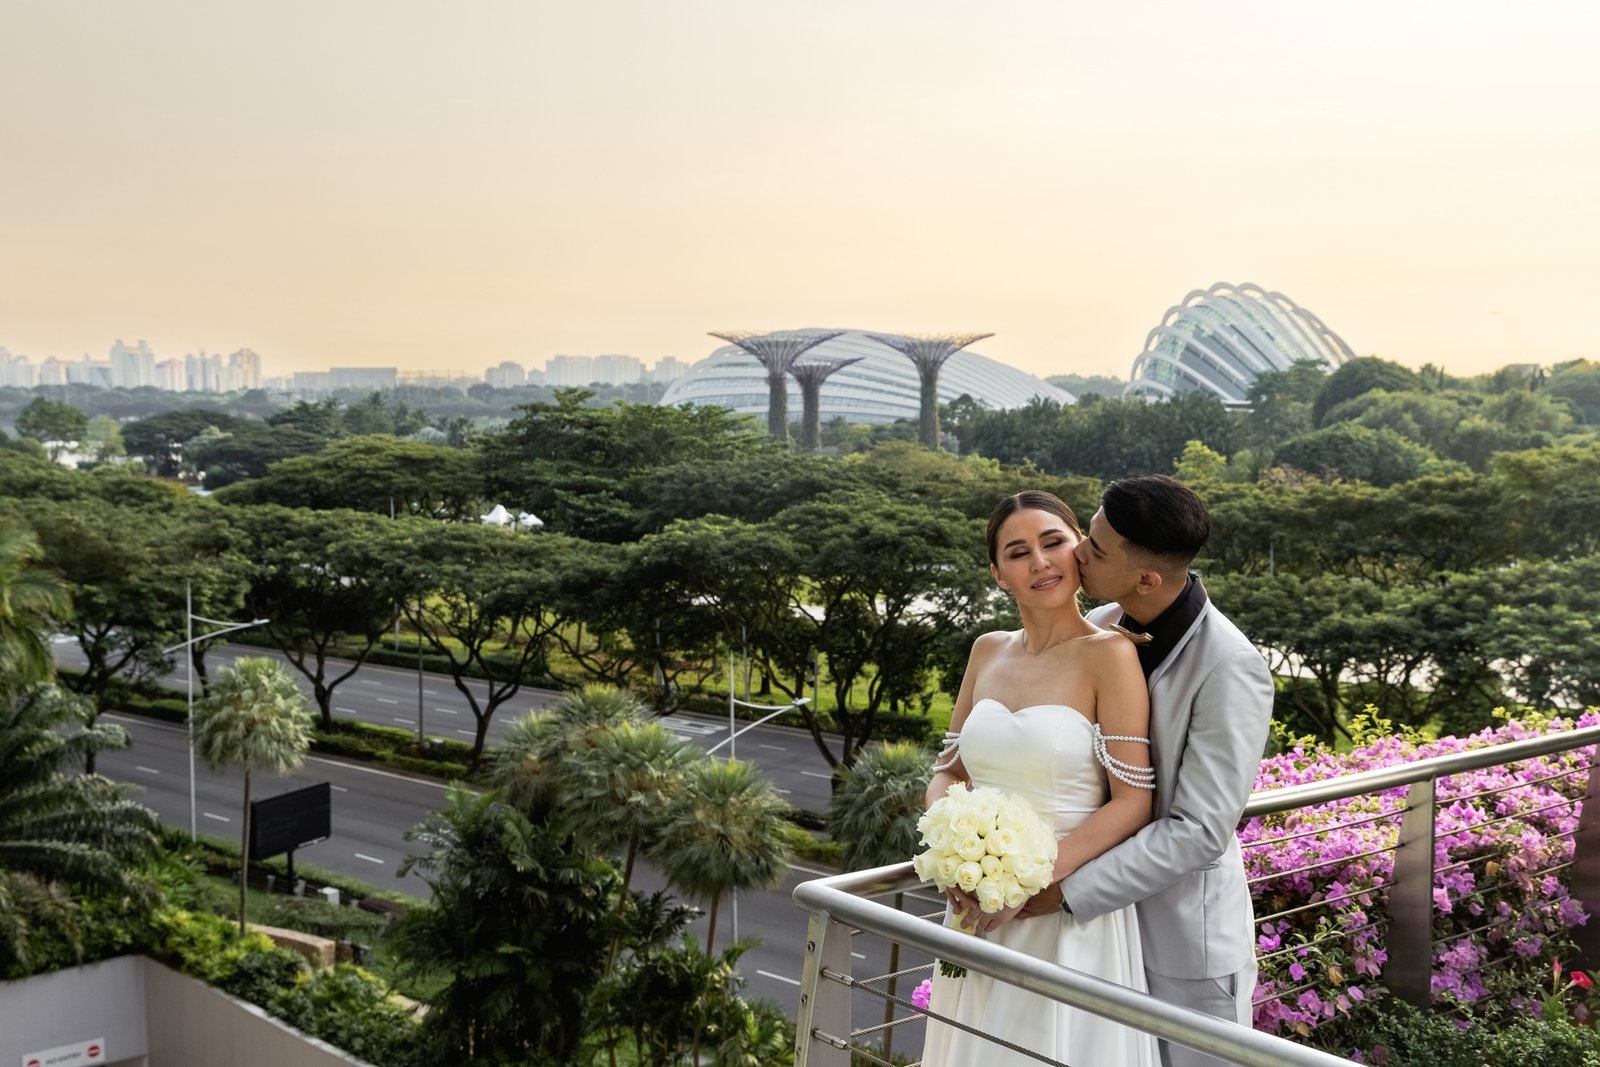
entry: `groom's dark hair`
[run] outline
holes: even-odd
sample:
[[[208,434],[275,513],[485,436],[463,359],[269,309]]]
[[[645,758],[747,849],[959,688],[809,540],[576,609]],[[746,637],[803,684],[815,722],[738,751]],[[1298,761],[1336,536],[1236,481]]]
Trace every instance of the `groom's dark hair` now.
[[[1211,517],[1205,505],[1194,492],[1174,479],[1164,475],[1148,475],[1115,480],[1105,488],[1101,501],[1102,512],[1112,528],[1131,545],[1147,554],[1163,571],[1185,570],[1206,544],[1211,530]]]

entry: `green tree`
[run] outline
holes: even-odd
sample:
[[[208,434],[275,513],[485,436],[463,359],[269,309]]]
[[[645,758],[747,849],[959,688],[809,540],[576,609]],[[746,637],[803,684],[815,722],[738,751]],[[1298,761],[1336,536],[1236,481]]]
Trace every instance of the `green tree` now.
[[[447,794],[447,806],[407,835],[427,850],[406,860],[401,873],[419,870],[431,889],[431,903],[411,909],[394,927],[390,940],[406,974],[438,984],[423,1025],[435,1045],[435,1062],[453,1061],[492,1064],[570,1064],[585,1034],[586,1006],[604,971],[609,900],[617,888],[617,873],[558,827],[536,824],[493,792],[477,795],[453,785]]]
[[[110,506],[96,501],[83,504],[29,503],[24,513],[46,547],[45,564],[65,578],[74,602],[71,617],[58,620],[58,628],[75,639],[86,660],[82,673],[64,677],[71,689],[91,698],[97,717],[122,686],[166,673],[172,662],[162,648],[178,643],[184,631],[185,583],[192,587],[194,612],[217,619],[237,613],[244,588],[242,559],[237,555],[233,532],[223,523],[220,511],[202,501],[181,498],[178,506],[168,509]],[[195,644],[190,663],[204,681],[204,643]]]
[[[14,693],[0,700],[0,977],[15,978],[29,974],[36,957],[52,943],[67,942],[76,952],[81,945],[80,933],[64,890],[127,897],[148,904],[154,899],[151,887],[135,872],[157,848],[159,822],[154,812],[125,798],[122,787],[99,775],[73,773],[93,752],[127,748],[128,736],[119,726],[94,725],[83,702],[51,687],[35,687],[18,698]]]
[[[1520,551],[1528,555],[1553,558],[1585,556],[1600,552],[1600,446],[1590,440],[1579,444],[1495,455],[1490,464],[1492,479],[1499,493],[1502,509],[1499,518],[1514,527]]]
[[[247,536],[250,583],[244,606],[249,615],[267,619],[266,634],[311,685],[324,729],[331,729],[333,692],[359,669],[397,615],[399,602],[413,591],[395,583],[379,551],[388,520],[368,513],[343,510],[321,511],[266,505],[234,509],[230,518]],[[347,667],[334,669],[329,661],[336,640],[355,649]]]
[[[1340,422],[1283,443],[1277,451],[1277,461],[1323,478],[1359,481],[1382,487],[1418,477],[1438,465],[1437,457],[1427,449],[1388,429],[1373,430],[1355,423]]]
[[[265,477],[275,463],[291,458],[316,454],[327,444],[326,439],[292,426],[276,426],[254,420],[243,420],[230,431],[206,430],[190,439],[185,449],[186,467],[202,480],[208,489],[218,489],[244,480]]]
[[[51,401],[39,395],[16,418],[17,433],[37,441],[46,448],[51,461],[55,462],[64,450],[82,440],[88,431],[88,418],[78,409],[68,404]]]
[[[49,680],[54,675],[54,661],[48,637],[55,621],[70,616],[70,595],[58,578],[40,566],[45,554],[33,532],[15,525],[0,525],[0,701],[4,701],[23,689]]]
[[[493,713],[527,684],[546,676],[548,650],[566,623],[562,608],[606,577],[599,551],[557,534],[537,534],[413,519],[385,524],[375,540],[376,554],[385,560],[389,579],[413,592],[400,606],[416,634],[438,655],[472,711],[476,724],[472,762],[480,760]]]
[[[932,759],[924,747],[900,741],[864,751],[852,767],[841,770],[828,812],[827,829],[831,836],[845,846],[841,864],[848,870],[861,870],[909,860],[920,844],[917,828],[932,772]],[[899,942],[891,942],[887,991],[890,998],[896,996],[899,966]],[[892,1027],[884,1030],[883,1059],[892,1059]],[[893,1018],[894,1001],[885,1001],[885,1025]],[[896,892],[894,906],[897,911],[903,906],[903,893]]]
[[[229,433],[244,421],[222,412],[200,408],[191,408],[163,413],[140,419],[124,427],[122,433],[127,455],[145,458],[152,473],[162,478],[176,478],[183,468],[186,449],[190,441],[209,429]]]
[[[481,455],[487,495],[509,507],[533,512],[556,530],[593,540],[616,542],[630,540],[641,531],[638,501],[629,492],[630,480],[645,479],[664,468],[693,463],[710,463],[751,456],[774,447],[749,419],[719,407],[687,408],[620,403],[606,409],[585,406],[592,393],[580,390],[560,390],[555,404],[536,403],[522,407],[524,414],[485,442]]]
[[[1244,439],[1250,447],[1269,455],[1283,442],[1313,429],[1312,406],[1328,375],[1326,365],[1319,360],[1297,360],[1288,369],[1261,371],[1251,384],[1247,397],[1248,411],[1244,420]]]
[[[1553,366],[1545,388],[1551,396],[1565,403],[1572,414],[1578,421],[1588,426],[1600,425],[1600,363],[1589,360],[1574,360]]]
[[[243,771],[243,790],[239,900],[239,933],[245,933],[249,857],[251,776],[256,772],[286,774],[300,766],[309,748],[313,721],[306,707],[304,695],[282,666],[274,659],[248,657],[237,660],[232,668],[223,671],[194,709],[193,738],[196,753],[215,770],[235,766]]]
[[[674,804],[654,857],[665,879],[689,895],[711,899],[706,949],[709,954],[713,946],[719,906],[723,894],[742,889],[771,889],[784,879],[790,854],[783,815],[788,805],[752,765],[741,761],[713,759],[692,764],[685,789]]]
[[[126,453],[119,425],[113,417],[101,414],[89,418],[82,442],[87,453],[89,465],[102,465],[112,463],[124,457]]]
[[[229,486],[218,498],[229,504],[277,503],[286,506],[351,510],[462,521],[478,518],[483,495],[474,458],[468,453],[438,445],[379,435],[339,439],[312,455],[300,455],[273,463],[262,478]]]
[[[897,501],[878,493],[855,493],[789,508],[775,519],[777,527],[802,533],[796,540],[798,582],[788,590],[787,625],[761,635],[762,643],[775,642],[778,656],[794,657],[798,637],[826,658],[834,699],[830,725],[842,736],[837,756],[824,736],[818,710],[808,705],[801,709],[815,742],[831,766],[852,764],[858,749],[873,737],[880,711],[896,712],[929,696],[937,646],[944,635],[963,630],[979,613],[989,590],[981,523],[950,510]]]
[[[1334,408],[1348,400],[1376,390],[1400,392],[1418,389],[1421,383],[1417,373],[1397,363],[1375,357],[1359,357],[1343,364],[1330,374],[1320,388],[1313,403],[1312,414],[1314,424],[1318,427],[1327,426],[1327,416]]]

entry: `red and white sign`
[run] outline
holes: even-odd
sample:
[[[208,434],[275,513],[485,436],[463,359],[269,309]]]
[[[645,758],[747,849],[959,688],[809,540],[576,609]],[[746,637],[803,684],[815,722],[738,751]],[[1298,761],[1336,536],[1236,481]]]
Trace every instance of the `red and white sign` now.
[[[64,1067],[82,1065],[104,1064],[109,1062],[105,1052],[105,1041],[103,1037],[22,1055],[22,1067]]]

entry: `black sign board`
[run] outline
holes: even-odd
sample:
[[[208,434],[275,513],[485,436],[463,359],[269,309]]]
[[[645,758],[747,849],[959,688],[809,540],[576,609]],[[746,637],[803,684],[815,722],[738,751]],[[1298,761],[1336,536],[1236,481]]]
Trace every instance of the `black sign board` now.
[[[251,820],[249,840],[249,859],[258,860],[294,850],[327,838],[331,835],[331,787],[329,783],[318,783],[304,788],[251,802]]]

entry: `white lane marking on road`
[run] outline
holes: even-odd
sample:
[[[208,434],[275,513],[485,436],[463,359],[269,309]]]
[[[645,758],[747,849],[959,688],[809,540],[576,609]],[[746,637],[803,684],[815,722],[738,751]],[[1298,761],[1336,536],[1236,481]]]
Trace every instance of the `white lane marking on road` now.
[[[402,723],[409,724],[411,721],[408,717],[400,717],[396,716],[392,717],[394,721]]]
[[[390,704],[397,704],[400,702],[396,699],[379,697],[375,699],[379,702]]]
[[[458,714],[458,710],[436,706],[433,710],[440,713],[453,715]]]
[[[787,747],[761,743],[758,747],[765,749],[783,752],[787,751]]]
[[[475,736],[474,732],[470,730],[458,729],[455,732],[458,734],[469,736]]]
[[[218,815],[208,812],[203,812],[204,817],[214,820],[226,823],[231,821],[231,819],[227,817]]]
[[[867,958],[864,954],[852,951],[851,955],[853,958],[865,960]]]
[[[365,679],[357,679],[361,684],[365,684],[371,686],[381,686],[384,684],[380,681]]]
[[[425,689],[423,691],[424,695],[428,695],[437,696],[439,692]]]
[[[332,785],[330,782],[330,788],[335,791],[345,792],[349,792],[349,788],[337,785]]]
[[[785,789],[779,789],[774,790],[781,795],[791,795],[792,791]]]
[[[137,770],[154,775],[159,775],[161,771],[151,768],[141,765],[135,765]]]
[[[353,709],[346,707],[335,706],[334,710],[338,712],[349,714],[357,714],[357,712]]]
[[[831,779],[832,775],[827,773],[808,771],[800,771],[802,775],[825,779]]]
[[[838,874],[840,872],[829,870],[824,870],[808,867],[798,864],[788,864],[792,870],[821,877],[830,877]]]
[[[353,854],[358,858],[375,864],[383,865],[385,861],[381,859],[373,857],[357,852]]]
[[[756,970],[756,974],[793,985],[800,986],[801,981],[763,970]]]

